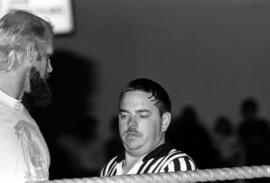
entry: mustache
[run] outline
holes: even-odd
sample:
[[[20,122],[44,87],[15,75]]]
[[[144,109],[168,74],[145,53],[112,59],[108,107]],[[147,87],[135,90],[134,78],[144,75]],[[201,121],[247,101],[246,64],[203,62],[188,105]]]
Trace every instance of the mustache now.
[[[127,131],[126,130],[127,133],[132,132],[138,133],[137,129],[133,127],[129,127]]]
[[[133,127],[129,127],[126,131],[125,134],[127,134],[131,133],[136,136],[140,136],[141,135],[137,130],[137,129]]]

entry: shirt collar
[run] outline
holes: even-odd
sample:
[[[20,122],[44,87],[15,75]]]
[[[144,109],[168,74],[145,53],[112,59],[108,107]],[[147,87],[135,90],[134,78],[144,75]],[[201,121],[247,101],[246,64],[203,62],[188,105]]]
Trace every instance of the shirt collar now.
[[[157,147],[152,151],[149,153],[143,158],[143,162],[147,161],[152,158],[157,158],[162,157],[168,154],[172,148],[170,144],[168,143],[164,143],[162,144]]]
[[[8,95],[2,91],[0,89],[0,103],[1,103],[11,108],[16,109],[21,109],[22,107],[22,105],[21,100],[18,100]]]
[[[169,142],[165,143],[164,143],[160,145],[153,150],[145,156],[142,160],[143,162],[147,161],[152,158],[158,158],[164,156],[168,154],[172,148],[172,147]],[[122,153],[117,157],[116,161],[119,163],[124,160],[125,156],[124,153]]]

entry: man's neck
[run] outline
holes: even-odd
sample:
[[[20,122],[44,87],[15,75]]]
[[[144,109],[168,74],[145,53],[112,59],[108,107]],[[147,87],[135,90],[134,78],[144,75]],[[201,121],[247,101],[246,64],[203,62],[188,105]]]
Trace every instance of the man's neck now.
[[[0,90],[7,94],[8,95],[16,99],[21,100],[23,96],[23,89],[22,85],[23,83],[16,77],[14,76],[17,76],[12,74],[14,73],[4,74],[0,73],[0,78],[1,76],[0,83]]]
[[[156,146],[150,151],[140,156],[134,156],[126,151],[125,154],[125,158],[122,169],[123,169],[123,173],[125,174],[130,171],[133,166],[138,162],[142,160],[143,160],[143,159],[147,154],[151,152],[159,146],[164,143],[165,143],[165,139],[163,137]]]
[[[123,161],[123,165],[122,170],[123,168],[123,174],[127,174],[136,163],[142,160],[145,155],[137,157],[135,156],[130,155],[129,153],[125,152],[125,160]]]

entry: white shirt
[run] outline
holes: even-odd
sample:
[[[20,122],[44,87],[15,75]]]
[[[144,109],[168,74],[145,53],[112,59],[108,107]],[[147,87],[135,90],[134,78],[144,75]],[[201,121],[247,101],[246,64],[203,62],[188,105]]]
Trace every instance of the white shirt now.
[[[15,99],[0,91],[0,183],[24,183],[28,181],[37,181],[48,180],[49,176],[48,170],[50,163],[50,158],[48,149],[44,139],[37,125],[21,102],[21,101]]]

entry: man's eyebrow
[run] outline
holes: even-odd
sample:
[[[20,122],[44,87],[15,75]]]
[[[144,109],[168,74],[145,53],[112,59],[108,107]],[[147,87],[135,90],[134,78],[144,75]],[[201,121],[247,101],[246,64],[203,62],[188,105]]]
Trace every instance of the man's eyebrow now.
[[[147,109],[140,109],[135,111],[139,113],[148,112],[146,113],[151,113],[151,111]]]
[[[124,112],[129,112],[127,110],[123,109],[119,109],[119,113]]]

